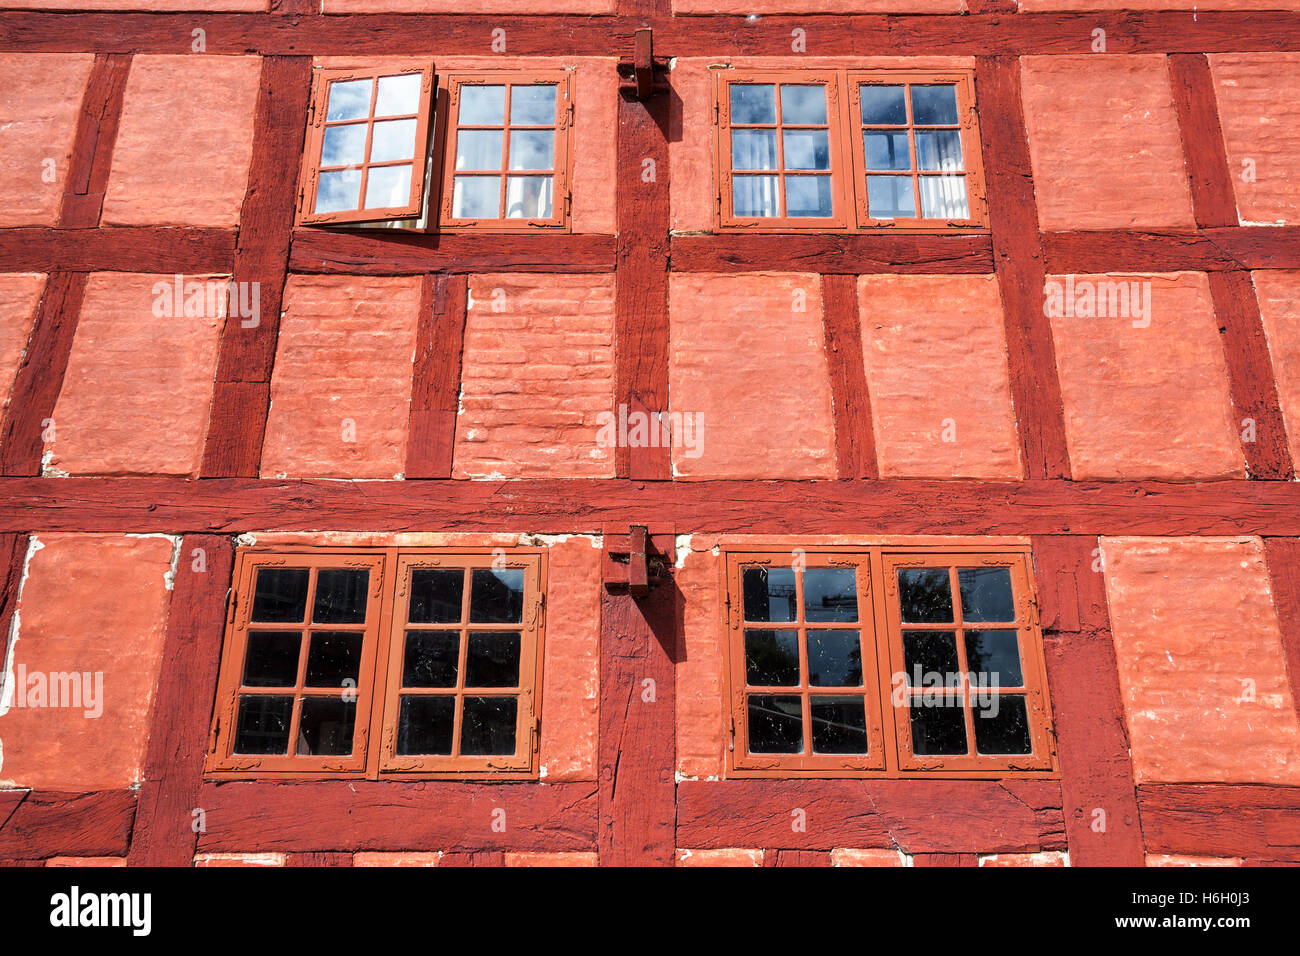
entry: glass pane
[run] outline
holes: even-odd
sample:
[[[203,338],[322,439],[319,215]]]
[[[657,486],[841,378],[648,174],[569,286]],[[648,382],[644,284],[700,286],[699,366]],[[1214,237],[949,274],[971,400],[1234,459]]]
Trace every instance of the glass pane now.
[[[958,579],[961,598],[963,620],[967,622],[1014,622],[1016,618],[1011,581],[1010,569],[1005,567],[958,568]]]
[[[974,724],[977,752],[983,754],[1030,754],[1032,750],[1025,699],[1022,695],[994,695],[985,707],[975,707],[974,712]]]
[[[925,218],[940,219],[965,219],[969,217],[964,176],[922,176],[920,180],[922,211]]]
[[[812,697],[810,701],[810,714],[812,725],[812,748],[814,753],[831,754],[864,754],[868,752],[868,740],[866,726],[864,700],[856,697]]]
[[[459,176],[454,179],[453,198],[453,217],[461,219],[499,219],[500,209],[500,178],[484,176],[464,177]]]
[[[862,85],[860,89],[861,117],[863,125],[906,125],[907,121],[904,88],[900,86],[876,85]]]
[[[837,687],[862,685],[862,662],[859,632],[855,630],[810,630],[807,635],[808,647],[809,682],[812,686],[832,686]]]
[[[333,121],[365,118],[369,115],[372,86],[371,79],[337,81],[330,83],[326,120]]]
[[[867,168],[873,170],[906,170],[911,168],[910,147],[907,132],[875,131],[864,131],[864,145]]]
[[[736,124],[776,124],[775,100],[775,89],[774,85],[730,84],[730,101],[731,123]]]
[[[463,707],[461,743],[461,753],[467,755],[513,755],[516,749],[517,699],[513,697],[465,697]]]
[[[407,631],[402,683],[406,687],[456,687],[459,658],[459,645],[460,635],[458,631]]]
[[[747,567],[743,569],[743,599],[745,620],[759,622],[784,622],[796,620],[796,593],[795,572],[788,568]]]
[[[366,616],[369,570],[339,569],[330,568],[318,570],[313,612],[313,622],[330,624],[347,623],[364,623]]]
[[[409,115],[418,113],[422,81],[421,74],[407,74],[403,75],[379,77],[375,116]]]
[[[783,130],[784,163],[786,169],[811,170],[830,170],[830,159],[828,135],[827,130]]]
[[[407,206],[411,199],[411,165],[389,167],[373,167],[369,169],[364,209],[376,209]]]
[[[800,682],[800,671],[798,641],[798,632],[791,630],[747,630],[745,634],[746,664],[746,680],[750,686],[798,686]]]
[[[960,130],[936,130],[934,131],[916,131],[916,140],[919,169],[939,171],[962,171],[963,163]]]
[[[732,165],[734,169],[751,170],[775,170],[777,165],[776,132],[772,130],[737,129],[732,131]]]
[[[902,636],[903,640],[906,677],[910,686],[956,686],[959,664],[954,633],[939,631],[905,631]]]
[[[364,162],[367,124],[362,123],[326,127],[323,139],[321,163],[323,167],[353,165]]]
[[[457,623],[461,621],[465,572],[461,569],[438,569],[418,568],[411,571],[411,592],[407,619],[409,623]]]
[[[912,623],[948,623],[953,621],[953,611],[948,568],[899,568],[898,575],[900,608],[903,622]]]
[[[520,569],[473,569],[470,611],[470,623],[518,623],[522,621],[522,612],[524,581],[524,571]]]
[[[858,618],[856,569],[810,568],[804,572],[804,608],[805,620],[812,622],[855,622]]]
[[[246,686],[269,687],[292,687],[296,685],[301,639],[300,632],[265,632],[253,631],[248,636],[242,684]]]
[[[918,126],[929,125],[956,125],[958,121],[955,87],[950,85],[921,85],[912,87],[913,123]]]
[[[470,632],[468,640],[465,687],[518,687],[521,643],[520,632]]]
[[[999,687],[1023,687],[1023,677],[1018,647],[1017,630],[988,630],[983,631],[967,631],[964,636],[968,667],[972,679],[984,686]]]
[[[363,635],[355,632],[331,632],[319,631],[311,635],[305,680],[305,685],[311,687],[356,687],[359,674]],[[344,681],[352,681],[347,686]]]
[[[289,732],[294,698],[286,696],[240,696],[236,730],[233,752],[240,754],[284,754],[288,752]]]
[[[356,710],[355,702],[332,696],[328,697],[307,696],[303,699],[296,753],[300,755],[346,755],[352,752],[353,734]]]
[[[869,212],[870,216],[875,219],[910,218],[915,217],[915,207],[913,185],[910,177],[896,176],[867,176]]]
[[[451,696],[402,696],[399,711],[396,753],[400,755],[446,755],[451,754],[455,712],[455,698]]]
[[[825,89],[822,85],[782,85],[781,90],[782,121],[783,125],[826,124],[827,118]]]
[[[813,217],[824,218],[832,215],[831,181],[829,176],[794,176],[785,178],[786,189],[787,217]]]
[[[511,125],[540,126],[553,126],[556,121],[556,87],[552,85],[532,85],[524,86],[516,85],[511,87],[511,102],[510,119]]]
[[[554,166],[554,150],[555,134],[551,131],[512,130],[510,134],[510,153],[509,168],[513,170],[551,170]]]
[[[913,699],[910,711],[913,753],[918,755],[966,754],[968,749],[965,734],[964,709],[955,699],[936,704],[923,704],[919,699]]]
[[[309,578],[309,569],[289,568],[259,568],[256,575],[255,592],[250,620],[257,622],[287,622],[299,623],[304,621]]]
[[[776,217],[779,212],[777,194],[777,177],[761,176],[737,176],[733,177],[733,201],[734,215],[738,217]]]
[[[417,128],[417,121],[413,119],[378,121],[373,126],[372,144],[370,158],[370,162],[384,162],[411,159],[415,156],[415,143]]]
[[[460,92],[460,105],[458,121],[460,125],[504,125],[505,87],[498,85],[492,86],[462,85]]]
[[[359,208],[361,172],[358,168],[331,172],[322,172],[320,175],[314,212],[319,213],[327,213],[336,211],[353,210]]]
[[[552,176],[510,176],[507,181],[506,218],[550,218],[552,214]]]
[[[748,734],[749,753],[803,753],[801,697],[792,696],[750,695],[747,700]]]
[[[456,170],[498,170],[502,167],[503,151],[503,133],[499,130],[463,130],[457,134],[455,165]]]

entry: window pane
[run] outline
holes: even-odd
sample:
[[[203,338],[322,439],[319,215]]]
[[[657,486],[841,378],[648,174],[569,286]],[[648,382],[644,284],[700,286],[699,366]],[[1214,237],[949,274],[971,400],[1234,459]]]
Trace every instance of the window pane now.
[[[963,620],[970,622],[977,621],[1012,622],[1016,620],[1010,572],[1008,567],[958,568],[958,579],[961,598]]]
[[[946,623],[954,621],[948,568],[899,568],[898,575],[900,608],[903,621],[911,623]]]
[[[460,631],[407,631],[402,683],[406,687],[456,687],[459,659]]]
[[[827,130],[783,130],[783,144],[785,168],[803,170],[830,170],[830,159],[828,135]]]
[[[910,146],[907,132],[875,131],[864,131],[864,145],[867,168],[873,170],[906,170],[911,168]]]
[[[457,176],[454,181],[453,196],[453,217],[465,219],[499,219],[500,209],[500,178],[483,176],[465,177]]]
[[[875,219],[910,218],[915,217],[915,206],[912,181],[909,177],[897,176],[868,176],[868,199],[870,216]]]
[[[907,121],[904,88],[900,86],[872,85],[862,85],[860,89],[861,117],[864,125],[906,125]]]
[[[513,755],[516,750],[517,698],[513,697],[465,697],[463,705],[461,743],[461,753],[467,755]]]
[[[460,105],[458,122],[462,125],[504,125],[505,87],[498,85],[493,86],[463,85],[461,89]]]
[[[776,134],[774,130],[737,129],[732,131],[732,165],[734,169],[751,170],[773,170],[777,168]]]
[[[284,754],[288,752],[289,732],[294,698],[286,696],[240,696],[237,723],[233,752],[240,754]]]
[[[859,632],[855,630],[811,630],[807,632],[809,672],[809,684],[815,686],[862,686],[862,661]]]
[[[552,214],[552,178],[548,176],[509,176],[507,183],[507,204],[506,218],[550,218]]]
[[[820,568],[809,568],[803,574],[805,620],[812,622],[838,621],[843,622],[853,622],[858,620],[856,569]]]
[[[813,217],[824,218],[832,215],[831,181],[829,176],[794,176],[785,178],[786,189],[787,217]]]
[[[750,753],[803,753],[801,697],[793,696],[749,695],[747,702],[748,732],[748,745]]]
[[[940,704],[924,704],[914,697],[910,710],[913,753],[919,755],[967,754],[963,707],[954,699]]]
[[[1022,695],[995,695],[987,707],[975,707],[974,712],[974,724],[977,752],[983,754],[1030,754],[1032,750],[1025,700]]]
[[[502,167],[503,151],[503,133],[498,130],[463,130],[457,134],[455,165],[456,170],[498,170]]]
[[[810,701],[810,713],[812,724],[813,752],[825,754],[864,754],[868,752],[868,741],[863,698],[851,697],[813,697]]]
[[[369,115],[372,86],[371,79],[339,81],[330,83],[326,120],[331,121],[365,118]]]
[[[523,569],[505,569],[501,570],[475,569],[472,573],[472,584],[470,614],[470,623],[518,623],[522,621],[524,574]]]
[[[355,702],[332,696],[328,697],[307,696],[303,699],[296,753],[300,755],[346,755],[352,752],[353,733],[356,710]]]
[[[296,683],[301,641],[300,632],[268,632],[252,631],[248,636],[242,683],[246,686],[269,687],[293,687]]]
[[[380,121],[373,125],[372,144],[370,162],[384,162],[411,159],[415,156],[415,141],[417,129],[417,121],[413,119]]]
[[[946,219],[964,219],[969,217],[966,195],[965,179],[961,176],[922,176],[920,180],[923,216],[927,218]]]
[[[912,87],[913,123],[918,126],[929,125],[956,125],[958,121],[955,87],[950,85],[921,85]]]
[[[318,570],[313,613],[313,623],[364,623],[366,616],[369,570],[339,569]]]
[[[960,130],[942,130],[928,131],[920,130],[916,132],[916,140],[919,169],[939,171],[962,171],[963,161]]]
[[[748,567],[743,570],[743,599],[745,620],[759,622],[786,622],[796,620],[796,596],[795,573],[791,568]]]
[[[797,686],[800,682],[798,632],[791,630],[747,630],[745,634],[746,666],[746,681],[753,686]]]
[[[326,167],[333,166],[355,165],[364,162],[367,125],[363,123],[326,127],[323,139],[321,165]]]
[[[407,74],[395,76],[379,77],[375,112],[376,116],[410,115],[418,112],[423,75],[417,74]]]
[[[999,687],[1023,687],[1023,677],[1018,647],[1017,630],[989,630],[984,631],[967,631],[964,636],[968,667],[972,679],[986,686]]]
[[[311,635],[305,680],[305,685],[311,687],[355,687],[359,674],[363,635],[356,632],[329,632],[319,631]],[[347,686],[344,681],[352,681]]]
[[[510,136],[510,153],[509,168],[513,170],[548,170],[554,168],[554,154],[555,134],[551,131],[512,130]]]
[[[455,711],[455,698],[451,696],[402,696],[399,711],[396,753],[400,755],[447,755],[451,753]]]
[[[518,687],[521,641],[520,632],[470,632],[468,640],[465,687]]]
[[[438,569],[418,568],[411,571],[411,591],[407,620],[411,623],[457,623],[461,621],[465,572],[461,569]]]
[[[537,125],[548,126],[554,125],[556,121],[556,87],[552,85],[534,85],[522,86],[516,85],[511,87],[511,104],[510,119],[511,125],[533,126]]]
[[[782,120],[784,125],[827,124],[827,117],[825,89],[823,85],[782,85],[781,90]]]
[[[930,631],[906,631],[902,634],[907,682],[912,686],[920,686],[940,684],[955,686],[959,665],[954,632]]]
[[[357,209],[359,205],[361,174],[360,169],[350,169],[331,172],[322,172],[320,175],[314,212],[323,213]]]
[[[256,584],[251,616],[251,620],[257,622],[290,622],[299,623],[304,621],[309,578],[309,569],[259,568],[256,575]]]
[[[366,192],[365,208],[374,209],[406,206],[410,203],[411,180],[411,167],[406,165],[391,167],[372,167],[369,171]]]
[[[776,124],[775,102],[775,89],[774,85],[730,84],[730,101],[731,123],[736,124]]]
[[[774,217],[778,215],[777,178],[765,176],[738,176],[733,177],[733,199],[734,215],[738,217]]]

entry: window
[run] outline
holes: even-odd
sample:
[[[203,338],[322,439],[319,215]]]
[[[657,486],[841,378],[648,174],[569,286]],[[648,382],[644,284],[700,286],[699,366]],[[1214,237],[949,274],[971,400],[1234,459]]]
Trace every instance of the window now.
[[[731,718],[730,768],[738,775],[898,776],[905,774],[980,776],[1055,769],[1041,649],[1025,551],[937,553],[876,548],[827,550],[801,549],[778,552],[727,552]]]
[[[726,71],[718,72],[718,225],[773,231],[800,229],[872,230],[883,227],[924,230],[982,227],[986,221],[978,134],[973,105],[973,81],[969,73],[917,74],[893,71],[762,74]]]
[[[534,773],[542,640],[542,554],[526,550],[491,553],[396,550],[336,551],[326,549],[288,553],[251,550],[240,552],[223,659],[208,771],[243,776],[282,773],[309,776],[370,776],[404,773],[431,775],[502,774],[528,777]]]

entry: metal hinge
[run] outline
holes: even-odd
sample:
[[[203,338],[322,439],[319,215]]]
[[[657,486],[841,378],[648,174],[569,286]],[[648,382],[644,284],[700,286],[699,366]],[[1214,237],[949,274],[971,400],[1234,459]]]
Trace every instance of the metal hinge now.
[[[229,595],[229,610],[227,623],[230,624],[235,621],[238,602],[238,592],[231,588]]]

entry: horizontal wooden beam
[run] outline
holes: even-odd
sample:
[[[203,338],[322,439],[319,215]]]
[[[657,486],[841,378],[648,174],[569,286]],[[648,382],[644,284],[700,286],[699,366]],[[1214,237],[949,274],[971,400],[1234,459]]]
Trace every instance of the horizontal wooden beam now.
[[[1043,240],[1048,272],[1054,274],[1169,272],[1184,270],[1208,272],[1247,269],[1300,269],[1300,227],[1252,227],[1217,227],[1194,231],[1148,232],[1111,231],[1046,233]]]
[[[678,272],[735,272],[772,270],[832,274],[911,273],[968,273],[987,274],[993,272],[992,244],[989,235],[955,235],[915,234],[843,235],[820,233],[816,234],[682,235],[672,237],[670,254],[671,268]]]
[[[1137,795],[1147,852],[1220,857],[1239,857],[1250,863],[1300,863],[1300,787],[1218,784],[1150,784],[1138,786]]]
[[[549,479],[502,481],[372,481],[140,478],[13,478],[0,479],[0,532],[104,532],[233,533],[273,529],[287,530],[576,532],[599,533],[605,525],[675,526],[680,533],[827,534],[1130,534],[1153,535],[1222,534],[1300,535],[1300,482],[1234,480],[1196,483],[1133,482],[1087,483],[1052,480],[1009,482],[908,480],[643,482],[619,479]]]
[[[126,856],[136,807],[136,793],[130,789],[76,793],[41,791],[7,791],[0,803],[0,859],[21,860],[43,859],[56,856]],[[25,794],[5,817],[5,805],[20,794]]]
[[[57,229],[40,227],[0,229],[0,272],[84,272],[107,271],[164,274],[229,274],[233,265],[236,233],[232,229],[144,227],[122,227]]]
[[[289,267],[292,272],[367,275],[410,275],[441,271],[463,273],[507,271],[539,273],[582,273],[614,271],[615,243],[613,236],[552,234],[478,234],[401,233],[393,231],[353,231],[300,228],[293,233]]]

